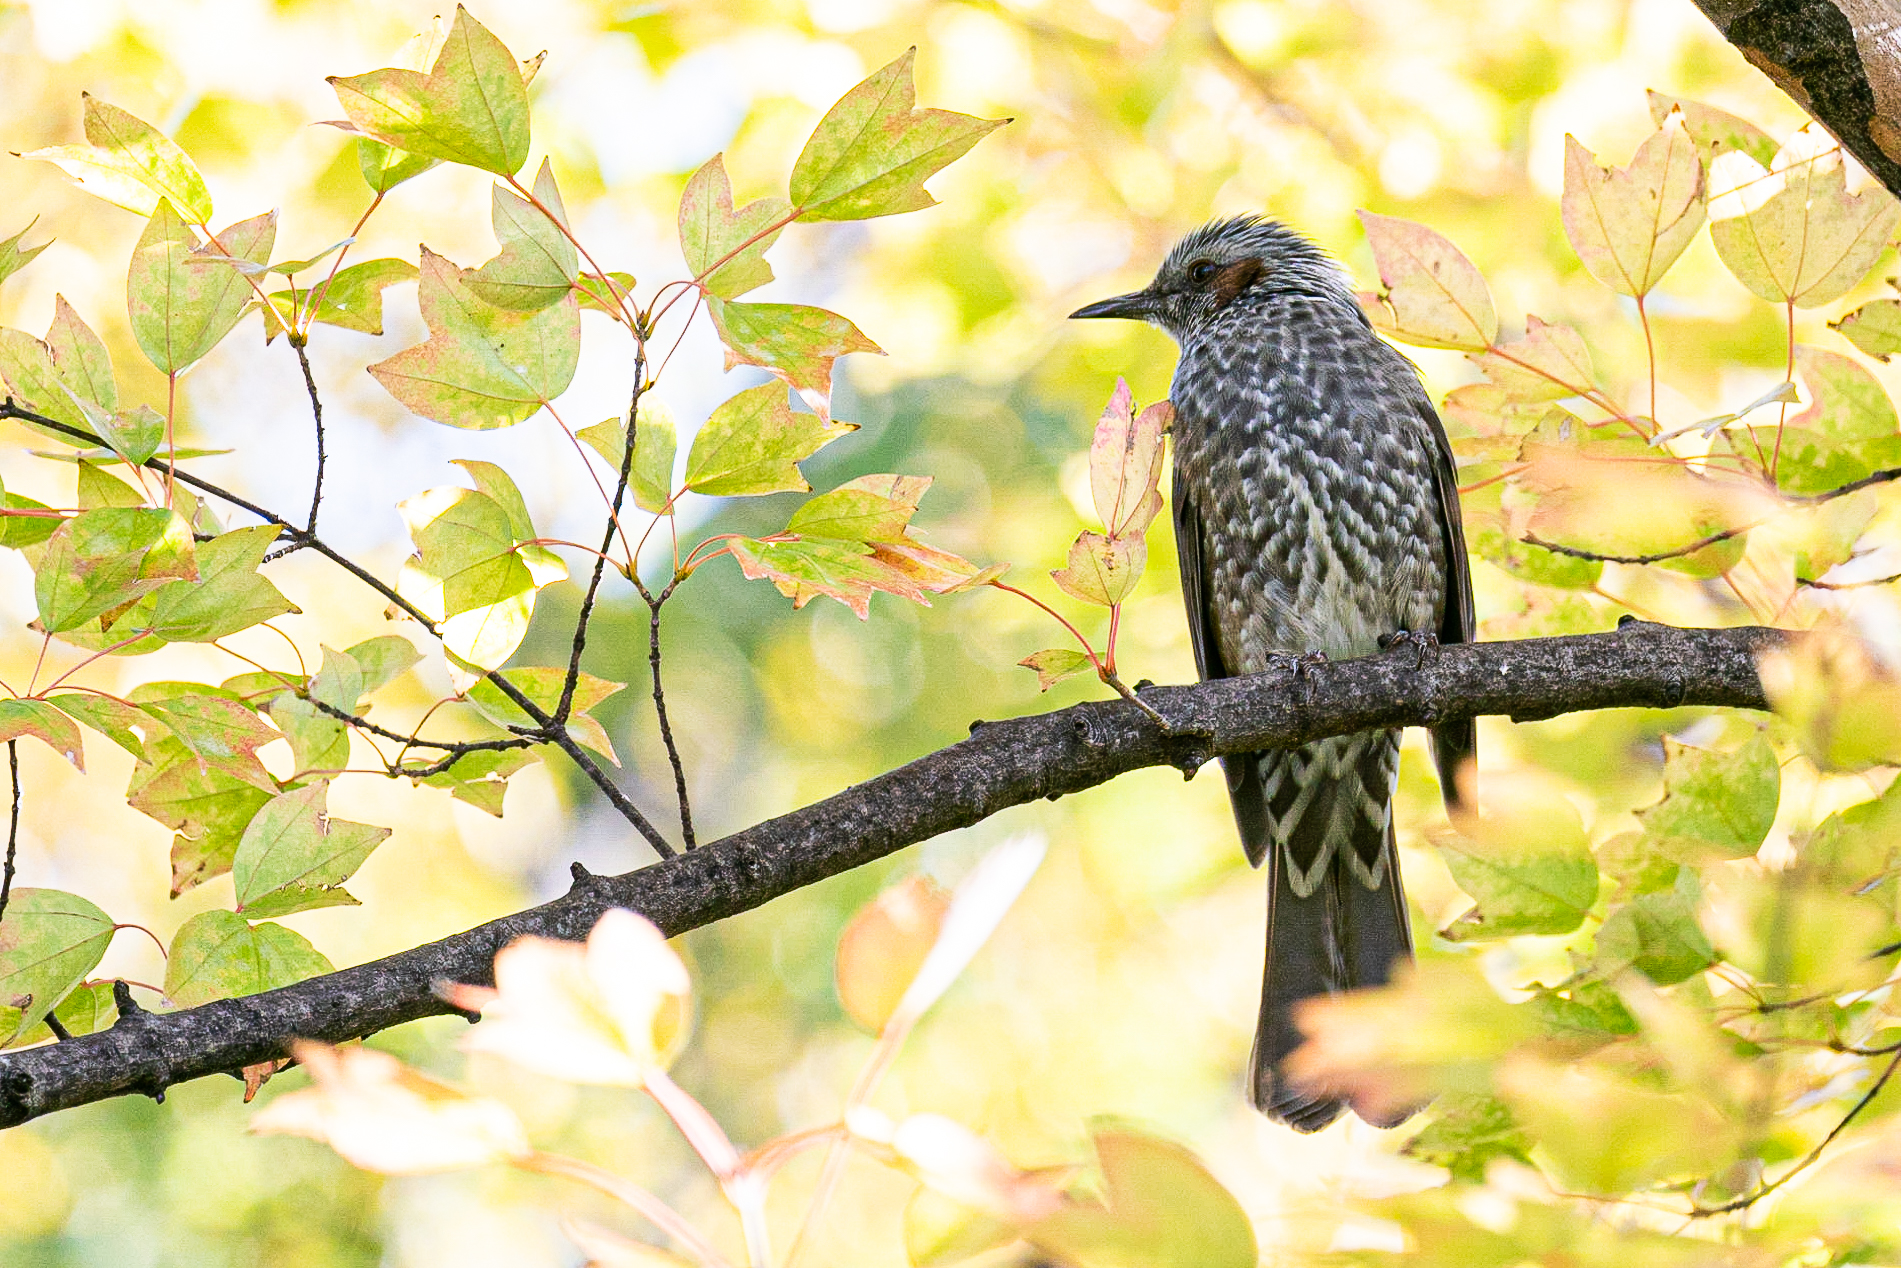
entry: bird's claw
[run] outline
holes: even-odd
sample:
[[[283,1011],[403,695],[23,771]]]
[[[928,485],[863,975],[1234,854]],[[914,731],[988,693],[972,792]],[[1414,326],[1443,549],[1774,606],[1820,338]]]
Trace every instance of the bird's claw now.
[[[1311,649],[1301,653],[1271,652],[1268,656],[1269,668],[1273,670],[1287,670],[1296,683],[1305,681],[1308,671],[1312,668],[1330,663],[1327,654],[1323,651]]]
[[[1411,646],[1416,652],[1415,669],[1423,668],[1429,653],[1436,653],[1440,647],[1440,642],[1436,634],[1430,631],[1417,631],[1401,629],[1380,639],[1381,648],[1388,651],[1401,646]]]

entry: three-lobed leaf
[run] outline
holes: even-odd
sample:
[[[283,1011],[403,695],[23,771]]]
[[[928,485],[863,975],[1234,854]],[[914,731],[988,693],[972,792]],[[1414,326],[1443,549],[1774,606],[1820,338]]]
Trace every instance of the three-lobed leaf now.
[[[1703,166],[1681,112],[1672,111],[1640,148],[1627,168],[1602,168],[1590,152],[1568,134],[1562,210],[1564,229],[1585,268],[1606,285],[1624,295],[1641,298],[1650,292],[1693,240],[1705,219]]]
[[[1174,414],[1167,401],[1154,404],[1137,413],[1133,410],[1132,393],[1121,377],[1093,433],[1089,463],[1092,497],[1095,508],[1110,537],[1144,533],[1162,507],[1159,482],[1164,462],[1164,438]]]
[[[710,295],[730,300],[773,280],[773,271],[763,255],[776,241],[790,217],[791,206],[784,198],[759,199],[736,210],[722,156],[716,154],[690,177],[682,193],[678,214],[679,237],[687,267]]]
[[[810,489],[796,464],[829,442],[857,429],[855,424],[833,422],[816,415],[793,412],[784,385],[775,380],[735,395],[716,409],[697,434],[688,455],[685,476],[686,489],[711,496],[740,496]]]
[[[725,368],[751,364],[770,371],[790,385],[823,421],[830,422],[830,400],[834,363],[839,357],[855,352],[883,353],[846,318],[827,310],[804,305],[773,303],[737,303],[710,296],[706,306],[726,351]]]
[[[913,69],[916,51],[913,47],[849,91],[824,115],[798,157],[790,179],[790,193],[801,220],[851,220],[901,213],[936,205],[922,182],[971,149],[982,137],[1010,120],[986,120],[943,110],[915,108]]]
[[[1397,339],[1421,346],[1482,352],[1496,341],[1499,320],[1488,287],[1472,262],[1442,234],[1419,224],[1360,210],[1359,214],[1385,290],[1360,297],[1374,326]]]
[[[275,525],[262,525],[237,529],[196,545],[197,580],[172,582],[156,591],[150,631],[170,641],[210,642],[299,609],[257,570],[280,529]]]
[[[254,925],[232,911],[210,910],[190,918],[178,930],[171,942],[164,985],[166,996],[181,1007],[191,1007],[216,1000],[256,994],[332,971],[334,967],[306,938],[282,926],[268,923]]]
[[[232,864],[238,911],[253,919],[336,905],[357,905],[357,900],[341,886],[390,833],[390,829],[332,818],[327,811],[328,781],[320,780],[282,794],[263,806],[245,829]]]
[[[265,314],[267,334],[273,337],[291,323],[320,322],[376,336],[383,333],[383,291],[389,286],[418,279],[418,268],[401,259],[385,258],[359,262],[341,269],[332,277],[305,288],[292,288],[273,292],[269,297],[273,309]]]
[[[540,207],[498,183],[493,187],[491,216],[501,253],[462,279],[470,290],[491,305],[513,311],[536,312],[567,298],[578,275],[579,257],[566,229],[566,211],[548,161],[544,159],[534,182],[533,194]]]
[[[1108,607],[1121,603],[1134,588],[1146,567],[1147,542],[1139,532],[1112,537],[1086,530],[1072,543],[1066,567],[1050,573],[1058,586],[1073,597],[1091,604]]]
[[[196,555],[189,525],[175,512],[160,509],[107,507],[82,512],[64,523],[51,535],[34,579],[41,627],[51,634],[74,629],[111,610],[130,603],[170,581],[197,579]]]

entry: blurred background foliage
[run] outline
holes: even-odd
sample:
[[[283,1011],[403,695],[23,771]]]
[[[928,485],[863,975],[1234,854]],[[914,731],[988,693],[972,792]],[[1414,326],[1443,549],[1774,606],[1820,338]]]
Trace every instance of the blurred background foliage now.
[[[685,175],[721,148],[740,200],[773,192],[820,111],[866,73],[916,43],[921,102],[1013,122],[931,183],[941,207],[889,220],[791,230],[772,254],[780,279],[760,295],[842,310],[888,353],[846,360],[834,412],[863,426],[806,467],[817,488],[880,470],[935,476],[917,523],[931,540],[1037,587],[1088,518],[1088,431],[1118,373],[1144,402],[1165,396],[1174,350],[1153,330],[1062,321],[1077,304],[1141,284],[1175,236],[1212,215],[1264,209],[1303,228],[1373,283],[1356,207],[1426,222],[1456,241],[1490,278],[1509,329],[1524,311],[1581,327],[1612,390],[1631,401],[1642,370],[1642,333],[1567,247],[1558,214],[1566,132],[1618,163],[1652,130],[1644,89],[1712,102],[1783,136],[1806,121],[1680,0],[1242,0],[1174,5],[1137,0],[729,0],[671,5],[491,0],[478,17],[517,53],[550,52],[535,89],[536,141],[552,156],[576,230],[603,262],[651,284],[681,274],[672,216]],[[697,1035],[674,1071],[743,1142],[825,1119],[869,1047],[832,994],[832,950],[845,919],[893,876],[921,869],[953,881],[990,841],[1029,828],[1049,834],[1050,859],[992,943],[912,1042],[882,1096],[890,1110],[940,1110],[987,1134],[1024,1166],[1081,1157],[1090,1115],[1126,1116],[1191,1143],[1251,1212],[1270,1262],[1410,1247],[1429,1263],[1513,1263],[1562,1246],[1579,1262],[1731,1262],[1733,1225],[1705,1224],[1690,1242],[1641,1214],[1567,1206],[1509,1161],[1482,1187],[1430,1189],[1442,1173],[1356,1121],[1302,1140],[1249,1111],[1241,1085],[1260,972],[1262,888],[1237,851],[1219,779],[1157,771],[1058,804],[1029,807],[683,938],[697,982]],[[574,1263],[556,1216],[588,1200],[538,1179],[486,1173],[381,1182],[303,1140],[247,1137],[235,1082],[180,1086],[163,1105],[121,1098],[0,1135],[0,1260],[10,1265],[513,1265]],[[970,723],[1096,695],[1073,683],[1042,697],[1017,658],[1057,641],[1046,618],[1000,594],[948,597],[923,610],[880,597],[868,624],[823,601],[799,613],[722,562],[699,573],[667,614],[669,693],[705,841],[961,738]],[[323,77],[382,67],[432,10],[351,2],[43,0],[0,6],[0,147],[17,152],[78,139],[79,91],[88,89],[169,131],[198,160],[227,218],[281,207],[287,241],[319,246],[345,234],[366,202],[348,137],[312,124],[339,113]],[[570,859],[618,872],[651,855],[560,763],[515,778],[503,820],[368,776],[337,781],[332,811],[397,829],[351,885],[366,904],[288,919],[339,964],[397,951],[560,892]],[[393,503],[450,477],[450,456],[502,462],[551,537],[594,532],[581,470],[545,421],[493,433],[453,432],[404,413],[362,371],[423,334],[401,299],[383,338],[322,329],[311,347],[333,425],[328,537],[390,577],[409,548]],[[165,830],[123,806],[128,757],[95,743],[83,776],[37,745],[22,746],[27,789],[20,883],[72,889],[166,937],[191,913],[230,902],[225,879],[168,902]],[[1616,838],[1662,789],[1664,730],[1733,746],[1749,724],[1627,711],[1480,728],[1483,780],[1574,806],[1593,844]],[[454,1052],[461,1023],[442,1019],[383,1035],[377,1043],[511,1101],[543,1143],[622,1169],[717,1227],[718,1196],[651,1107],[631,1094],[574,1089]],[[133,393],[163,389],[130,344],[121,279],[140,224],[39,165],[3,158],[8,215],[58,242],[0,294],[0,324],[44,330],[58,290],[105,336]],[[1668,427],[1737,407],[1782,377],[1783,315],[1737,287],[1701,237],[1653,300]],[[309,429],[294,360],[248,326],[184,380],[191,441],[235,450],[196,469],[271,506],[296,507],[307,497]],[[1554,590],[1474,562],[1483,638],[1609,628],[1621,613],[1708,625],[1751,619],[1750,597],[1718,585],[1610,566],[1596,590]],[[635,686],[602,710],[626,761],[627,786],[661,823],[672,794],[644,700],[646,611],[621,588],[598,621],[589,670]],[[444,167],[398,189],[358,258],[434,249],[470,265],[491,254],[486,178]],[[1470,906],[1426,837],[1444,822],[1422,747],[1409,736],[1397,819],[1417,930],[1442,928]],[[902,1262],[897,1226],[909,1183],[866,1167],[851,1172],[814,1260],[864,1266]],[[1127,678],[1192,678],[1164,528],[1125,617],[1120,658]],[[383,613],[307,554],[274,575],[306,615],[281,622],[308,654],[385,632]],[[658,389],[688,429],[733,390],[710,332],[695,327]],[[1767,852],[1886,777],[1826,777],[1789,761]],[[592,318],[568,417],[588,422],[620,408],[628,369],[605,321]],[[0,560],[0,674],[25,676],[39,650],[29,571],[11,554]],[[1484,969],[1502,987],[1565,976],[1564,939],[1519,938],[1486,949]],[[1839,1251],[1844,1227],[1893,1256],[1894,1213],[1872,1200],[1794,1216]],[[5,487],[65,506],[71,475],[11,445],[0,458]],[[564,647],[577,591],[548,592],[520,660],[547,663]],[[762,499],[705,510],[704,531],[773,531],[791,503]],[[101,971],[149,982],[164,975],[149,939],[122,934]],[[1458,353],[1418,354],[1436,396],[1476,376]],[[1882,591],[1850,591],[1838,600],[1867,630],[1895,626]],[[174,650],[213,682],[234,670],[208,648]],[[1472,961],[1474,951],[1424,937],[1423,959]],[[1819,325],[1830,311],[1798,314],[1804,340],[1841,348]],[[157,668],[130,658],[107,667],[127,689]]]

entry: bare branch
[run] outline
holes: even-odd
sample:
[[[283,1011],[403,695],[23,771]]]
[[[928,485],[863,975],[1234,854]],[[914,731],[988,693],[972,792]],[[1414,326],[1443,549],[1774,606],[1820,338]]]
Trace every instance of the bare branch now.
[[[436,981],[489,982],[494,953],[522,934],[582,939],[607,907],[632,907],[672,935],[722,919],[950,830],[974,824],[1017,804],[1084,791],[1128,771],[1165,764],[1191,773],[1216,755],[1286,746],[1374,728],[1436,724],[1467,715],[1500,714],[1523,720],[1612,707],[1766,707],[1754,657],[1788,636],[1759,627],[1688,631],[1636,622],[1612,632],[1568,637],[1445,647],[1419,665],[1413,649],[1308,668],[1296,686],[1284,672],[1144,691],[1142,699],[1167,719],[1166,729],[1119,699],[974,727],[970,738],[801,809],[644,869],[614,877],[594,877],[577,867],[572,891],[558,900],[425,946],[263,994],[166,1014],[136,1013],[106,1031],[0,1056],[0,1127],[120,1094],[157,1095],[177,1083],[282,1056],[293,1035],[341,1042],[450,1009],[431,990]]]

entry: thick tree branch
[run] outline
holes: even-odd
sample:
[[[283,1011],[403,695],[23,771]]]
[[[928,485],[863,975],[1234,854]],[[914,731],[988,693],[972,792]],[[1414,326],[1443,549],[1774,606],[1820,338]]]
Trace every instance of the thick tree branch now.
[[[0,1056],[0,1127],[128,1092],[157,1096],[173,1084],[282,1056],[292,1035],[340,1042],[450,1009],[431,992],[437,981],[488,982],[495,951],[525,933],[580,940],[608,906],[632,907],[672,935],[732,915],[952,829],[971,825],[1016,804],[1083,791],[1131,770],[1167,764],[1191,773],[1214,756],[1298,743],[1371,728],[1434,724],[1461,716],[1500,714],[1523,720],[1611,707],[1766,707],[1754,656],[1785,636],[1762,628],[1687,630],[1637,623],[1603,634],[1445,647],[1417,666],[1414,650],[1312,667],[1298,678],[1273,674],[1145,691],[1142,698],[1170,723],[1165,731],[1134,705],[1114,700],[973,727],[971,737],[829,798],[696,850],[618,877],[594,877],[577,868],[574,888],[560,899],[423,947],[266,993],[168,1014],[134,1013],[107,1031]]]

